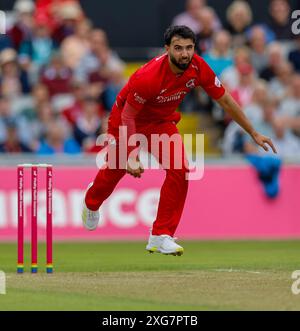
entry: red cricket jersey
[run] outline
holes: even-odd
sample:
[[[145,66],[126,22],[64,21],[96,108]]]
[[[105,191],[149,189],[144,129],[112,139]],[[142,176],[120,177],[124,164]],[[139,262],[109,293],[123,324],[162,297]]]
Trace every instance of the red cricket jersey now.
[[[138,111],[135,121],[137,126],[143,126],[151,122],[164,121],[173,121],[178,122],[180,119],[180,115],[176,110],[186,95],[193,89],[198,86],[202,87],[211,98],[218,99],[224,95],[225,91],[221,83],[215,74],[206,62],[198,55],[194,54],[191,63],[186,71],[179,75],[172,72],[170,67],[167,53],[153,59],[134,73],[118,95],[110,116],[109,123],[109,127],[116,128],[121,125],[121,113],[126,101]]]

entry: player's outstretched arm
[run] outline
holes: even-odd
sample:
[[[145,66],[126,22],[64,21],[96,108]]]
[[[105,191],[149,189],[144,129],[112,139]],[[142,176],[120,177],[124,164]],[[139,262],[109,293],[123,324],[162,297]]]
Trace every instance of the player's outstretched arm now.
[[[267,144],[271,147],[274,153],[277,153],[275,146],[273,144],[272,140],[268,137],[262,135],[255,130],[250,122],[240,107],[228,92],[225,93],[220,99],[216,100],[223,109],[229,114],[231,118],[241,126],[252,138],[256,144],[262,147],[265,151],[269,150]]]

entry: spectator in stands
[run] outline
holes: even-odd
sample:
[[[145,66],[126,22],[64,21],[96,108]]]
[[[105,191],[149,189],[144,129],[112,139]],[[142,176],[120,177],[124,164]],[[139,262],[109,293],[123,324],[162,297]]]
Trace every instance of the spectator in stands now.
[[[242,62],[237,66],[238,76],[239,76],[237,85],[232,91],[231,89],[231,94],[237,103],[244,109],[251,104],[256,83],[256,74],[253,67],[247,62]],[[231,124],[231,118],[221,109],[215,108],[213,111],[216,117],[221,118],[220,112],[224,115],[222,116],[222,126],[226,127]],[[231,137],[231,129],[228,131],[230,132],[229,136]],[[226,150],[230,150],[230,148],[226,148]]]
[[[12,103],[11,99],[5,96],[0,96],[0,143],[2,152],[20,152],[22,151],[27,152],[32,151],[31,147],[25,139],[24,141],[22,136],[24,127],[21,119],[19,115],[12,112]],[[31,130],[31,128],[27,126],[27,130]]]
[[[199,23],[201,27],[200,31],[196,36],[196,50],[200,56],[201,55],[210,50],[212,46],[212,42],[214,33],[219,30],[219,27],[215,25],[216,14],[213,8],[209,7],[205,7],[198,12],[198,17]]]
[[[291,78],[293,75],[293,68],[292,64],[286,61],[282,61],[277,67],[275,70],[276,76],[270,81],[269,88],[269,93],[277,103],[278,104],[279,104],[287,98],[289,94],[289,90]]]
[[[77,2],[68,2],[66,3],[60,3],[57,14],[58,20],[57,26],[55,27],[53,32],[52,37],[55,42],[60,45],[65,38],[75,34],[76,24],[80,19],[83,19],[83,14],[82,10],[80,6]]]
[[[46,86],[40,83],[39,83],[35,85],[32,92],[33,102],[35,108],[39,108],[41,106],[46,104],[50,104],[50,97],[49,92]]]
[[[8,97],[4,96],[0,94],[0,143],[4,143],[4,142],[7,138],[7,133],[6,122],[14,118],[11,110],[11,103]]]
[[[13,48],[13,45],[11,39],[8,34],[0,34],[0,51],[1,53],[4,49],[9,48]]]
[[[89,41],[89,52],[83,56],[79,64],[75,69],[75,79],[78,81],[88,82],[89,76],[91,73],[99,70],[101,65],[100,59],[98,54],[101,54],[102,50],[108,47],[107,35],[104,30],[98,29],[93,29],[90,34]]]
[[[83,101],[85,97],[87,94],[87,88],[85,83],[80,81],[73,81],[71,84],[71,92],[74,98],[73,104],[67,108],[63,109],[62,114],[69,123],[73,126],[76,122],[79,116],[82,114],[83,110]]]
[[[260,24],[256,24],[248,28],[246,32],[246,36],[247,40],[249,40],[252,34],[252,30],[258,28],[258,27],[262,29],[264,32],[265,36],[265,40],[266,44],[268,44],[274,42],[276,39],[276,37],[274,33],[269,27],[267,24],[263,23],[258,23]]]
[[[124,66],[124,64],[116,54],[112,52],[108,45],[107,45],[102,48],[103,49],[98,48],[96,55],[100,65],[98,70],[95,71],[90,73],[90,79],[92,74],[96,72],[100,76],[102,80],[106,82],[110,80],[111,76],[117,73],[123,74]]]
[[[124,84],[124,64],[117,54],[111,49],[105,31],[98,29],[92,30],[90,22],[84,18],[82,8],[77,0],[17,0],[14,9],[18,19],[7,35],[0,35],[0,95],[4,94],[0,99],[0,149],[9,151],[26,149],[53,152],[57,149],[62,150],[65,143],[48,143],[49,136],[54,136],[46,132],[49,123],[54,121],[53,99],[49,97],[62,93],[71,93],[74,97],[74,103],[60,114],[62,120],[67,119],[84,151],[94,150],[95,137],[102,131],[104,110],[110,110],[117,94]],[[226,32],[220,31],[221,23],[213,9],[207,6],[207,0],[186,0],[186,11],[174,18],[173,25],[189,25],[198,35],[197,47],[198,51],[221,77],[222,81],[245,109],[248,116],[256,122],[263,122],[265,97],[270,94],[279,109],[280,118],[273,123],[274,141],[282,155],[288,155],[297,150],[297,140],[290,131],[300,135],[300,79],[292,75],[292,67],[285,59],[285,53],[298,72],[300,72],[300,37],[296,41],[296,48],[290,52],[283,42],[268,43],[271,29],[280,41],[291,40],[291,9],[288,0],[270,0],[270,21],[268,26],[252,26],[252,10],[246,1],[237,0],[232,2],[227,11],[228,31],[232,34],[231,38]],[[40,79],[43,84],[39,83],[32,90],[33,104],[15,117],[11,98],[22,100],[25,93],[29,98],[32,83],[37,83]],[[195,101],[181,105],[189,111],[204,109],[211,114],[214,107],[211,102],[203,103],[195,90],[189,97]],[[67,69],[59,57],[55,56],[57,45],[61,45],[64,58],[68,63]],[[233,64],[227,39],[231,39],[231,46],[242,46],[235,50]],[[262,80],[255,83],[257,69],[260,77],[271,83],[268,88]],[[235,149],[242,152],[241,140],[236,140]],[[20,66],[13,46],[20,55]],[[251,51],[244,46],[250,40]],[[91,116],[98,106],[98,115]],[[228,124],[231,119],[225,118],[224,124]],[[34,7],[38,8],[34,16],[36,23],[33,18]],[[8,147],[4,147],[4,141],[9,141]],[[39,147],[40,139],[44,143]]]
[[[274,114],[278,116],[277,111],[276,107],[278,103],[274,97],[274,93],[270,88],[268,84],[263,80],[257,80],[255,86],[251,103],[247,106],[244,109],[246,115],[250,120],[251,122],[255,123],[259,123],[263,121],[265,110],[270,104],[270,99],[272,99],[272,104],[276,110]],[[235,129],[240,130],[238,126],[235,128],[230,128],[230,134],[232,135]],[[284,123],[281,118],[280,121]],[[284,63],[287,65],[289,63]]]
[[[246,116],[250,119],[251,122],[255,123],[262,122],[263,120],[264,109],[265,105],[268,105],[269,97],[269,88],[267,82],[266,82],[262,80],[257,80],[253,92],[253,96],[251,101],[249,105],[245,107],[244,111],[245,111]]]
[[[19,139],[18,133],[18,129],[17,124],[14,119],[10,118],[11,119],[5,120],[6,128],[6,138],[4,142],[0,143],[0,153],[25,153],[32,152],[32,150]]]
[[[35,109],[36,113],[36,117],[32,119],[29,123],[31,125],[26,128],[31,128],[31,130],[26,137],[24,133],[22,136],[22,141],[26,141],[29,146],[35,151],[39,150],[40,142],[44,140],[46,136],[48,123],[52,121],[55,117],[53,109],[50,104],[42,104],[37,108]],[[25,128],[25,126],[22,127]]]
[[[82,105],[83,106],[81,115],[80,113],[74,125],[74,137],[79,145],[86,149],[94,145],[97,137],[102,132],[101,127],[103,114],[100,109],[98,103],[97,99],[89,96],[85,96]]]
[[[251,53],[251,60],[252,64],[257,72],[260,72],[264,68],[266,67],[268,62],[267,53],[267,47],[265,31],[261,26],[256,26],[251,29],[251,33],[249,37],[249,41]]]
[[[19,111],[22,115],[29,119],[32,119],[36,117],[37,111],[41,106],[46,105],[50,105],[50,98],[48,90],[46,86],[40,83],[39,83],[35,85],[34,84],[31,95],[31,103],[28,105],[23,106]]]
[[[1,71],[0,80],[0,94],[13,98],[15,98],[23,94],[28,94],[31,89],[27,72],[21,69],[17,61],[17,54],[15,50],[10,48],[3,50],[0,54],[0,73]]]
[[[231,93],[237,103],[243,107],[245,107],[251,103],[255,84],[255,77],[256,79],[254,68],[249,64],[245,64],[238,65],[239,79],[239,83],[237,87]]]
[[[101,65],[97,71],[93,72],[89,75],[89,81],[96,89],[99,85],[99,95],[101,95],[101,100],[106,110],[110,110],[112,107],[118,94],[125,84],[124,73],[124,65],[122,61],[113,53],[109,47],[105,47],[98,54],[98,58]]]
[[[86,19],[84,19],[77,22],[75,29],[75,34],[72,35],[64,39],[61,45],[61,51],[63,58],[64,62],[70,69],[75,70],[79,66],[82,59],[90,50],[90,45],[89,38],[91,31],[92,25],[90,21]]]
[[[44,66],[48,64],[51,58],[57,47],[51,37],[49,28],[44,21],[35,21],[34,35],[31,39],[23,42],[20,47],[19,57],[21,65],[25,68],[29,68],[31,75],[31,80],[37,83],[40,69]]]
[[[82,59],[75,72],[75,79],[79,81],[89,82],[92,86],[95,92],[94,95],[100,97],[104,105],[105,109],[110,110],[115,100],[117,94],[125,84],[124,75],[124,70],[125,66],[123,62],[115,52],[113,52],[109,46],[106,33],[100,29],[96,29],[91,31],[90,40],[90,50]]]
[[[48,122],[46,130],[46,137],[41,143],[37,151],[38,154],[53,154],[60,153],[75,154],[80,153],[80,147],[77,143],[73,138],[67,136],[68,132],[66,129],[66,124],[60,119],[56,118]]]
[[[2,32],[1,34],[0,32],[0,52],[7,48],[14,48],[13,43],[8,33],[7,27],[5,23],[6,22],[4,22],[0,20],[0,28]]]
[[[54,18],[57,5],[61,2],[64,2],[64,0],[56,1],[58,0],[35,0],[36,6],[35,13],[35,17],[39,20],[41,20],[45,22],[51,31],[55,25],[56,21],[55,16]]]
[[[192,29],[195,34],[199,33],[201,29],[201,24],[199,24],[198,15],[199,15],[199,11],[203,9],[204,8],[206,4],[206,0],[186,0],[186,11],[176,16],[173,21],[172,25],[185,25]]]
[[[291,51],[288,56],[289,61],[292,63],[295,69],[299,74],[300,72],[300,36],[299,34],[295,41],[296,47],[296,48]]]
[[[286,126],[285,122],[275,117],[275,103],[268,95],[265,99],[265,103],[263,108],[263,118],[259,120],[257,117],[255,127],[258,128],[262,132],[271,136],[273,141],[276,145],[278,156],[270,155],[272,154],[266,156],[261,154],[253,144],[247,138],[244,144],[244,148],[247,158],[256,169],[260,179],[264,186],[265,192],[269,198],[275,198],[279,192],[279,185],[278,178],[281,165],[281,160],[278,158],[287,158],[300,154],[300,139],[294,136]]]
[[[233,47],[239,47],[245,45],[247,41],[246,36],[246,31],[250,26],[252,22],[253,16],[251,8],[247,2],[239,0],[234,0],[228,8],[226,14],[227,20],[227,24],[225,27],[231,34],[233,38]]]
[[[123,69],[120,68],[120,70],[114,70],[112,71],[108,81],[104,90],[102,94],[102,98],[101,98],[104,108],[109,111],[111,110],[118,94],[124,86],[126,83],[126,78],[125,80]]]
[[[68,8],[72,7],[72,10],[76,5],[81,11],[81,8],[79,0],[35,0],[36,4],[36,8],[35,15],[37,19],[45,21],[47,25],[50,29],[52,31],[56,28],[60,21],[60,12],[64,11],[66,6]]]
[[[275,120],[273,124],[274,136],[273,141],[280,157],[285,159],[300,155],[300,138],[296,137],[291,131],[290,129],[286,128],[284,121],[276,120]]]
[[[223,71],[221,77],[222,83],[226,85],[227,88],[231,91],[237,88],[239,83],[239,72],[237,68],[244,64],[252,65],[251,64],[250,50],[246,47],[239,47],[241,48],[237,48],[234,52],[234,63]]]
[[[55,53],[52,57],[51,62],[42,70],[40,79],[43,84],[47,87],[51,97],[58,94],[70,93],[71,91],[72,73],[71,69],[64,64],[62,57],[59,53]]]
[[[14,10],[16,13],[16,22],[8,32],[13,44],[13,46],[18,52],[21,44],[25,41],[31,39],[33,31],[34,20],[33,13],[34,15],[35,6],[34,2],[30,0],[18,0],[14,6]]]
[[[286,127],[290,128],[296,135],[300,137],[300,74],[295,74],[291,78],[291,91],[289,97],[283,100],[279,108],[279,115],[284,123]]]
[[[267,48],[267,57],[268,55],[267,65],[263,68],[259,74],[260,74],[260,78],[261,78],[269,82],[270,80],[276,76],[276,69],[284,60],[284,55],[283,46],[278,42],[274,42],[270,44],[269,44]]]
[[[46,127],[49,122],[54,117],[54,112],[51,106],[49,93],[47,87],[41,84],[38,84],[34,86],[32,93],[32,100],[33,98],[32,106],[23,108],[21,112],[17,115],[17,121],[19,128],[19,136],[22,142],[29,146],[32,150],[36,151],[39,145],[39,141],[45,137]]]
[[[232,66],[233,62],[233,58],[231,50],[231,37],[229,33],[224,30],[216,32],[213,38],[213,42],[212,49],[208,52],[203,55],[204,60],[207,62],[216,74],[216,75],[220,77],[223,71],[228,67]]]
[[[106,34],[103,30],[99,29],[93,29],[90,35],[90,51],[81,59],[80,63],[76,69],[75,74],[76,80],[88,82],[92,73],[98,72],[101,77],[103,81],[107,81],[111,76],[114,72],[123,73],[124,68],[124,64],[117,54],[110,49]]]
[[[279,175],[282,163],[280,158],[276,155],[270,153],[266,154],[262,154],[260,150],[255,146],[252,143],[245,135],[243,135],[245,156],[255,169],[256,169],[259,179],[263,185],[265,193],[269,198],[273,199],[277,197],[279,193],[280,188],[279,183]],[[264,106],[263,120],[258,122],[254,123],[254,127],[270,137],[274,138],[275,107],[274,103],[268,96]]]
[[[293,37],[291,26],[292,25],[291,14],[291,8],[288,0],[271,0],[270,4],[269,11],[270,16],[268,24],[271,29],[275,34],[277,40],[281,40],[282,41],[287,40],[291,40]]]
[[[268,103],[269,99],[268,92],[268,86],[266,82],[262,80],[257,80],[253,91],[253,95],[250,104],[243,109],[246,115],[252,123],[258,123],[263,122],[264,112],[264,108]],[[240,127],[232,120],[227,127],[224,134],[223,145],[223,151],[225,155],[229,155],[235,153],[243,153],[243,133]]]

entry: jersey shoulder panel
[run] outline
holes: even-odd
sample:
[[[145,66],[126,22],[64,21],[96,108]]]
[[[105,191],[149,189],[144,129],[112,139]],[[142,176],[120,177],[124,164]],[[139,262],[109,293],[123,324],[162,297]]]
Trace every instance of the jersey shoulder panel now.
[[[152,96],[150,95],[155,95],[157,83],[163,71],[164,61],[167,54],[163,55],[155,58],[150,61],[144,65],[133,74],[130,78],[128,84],[129,89],[133,88],[138,90],[142,89],[147,96],[147,100]]]
[[[193,56],[192,61],[192,65],[196,66],[200,71],[202,64],[203,66],[204,59],[196,53]]]
[[[222,84],[218,78],[215,73],[206,62],[204,59],[197,54],[194,54],[192,62],[192,66],[193,65],[198,68],[199,74],[198,72],[198,76],[199,86],[200,86],[205,90],[208,95],[214,99],[219,99],[225,92],[225,90]]]
[[[139,69],[136,72],[133,76],[140,77],[146,80],[157,79],[157,75],[161,74],[161,70],[164,65],[165,60],[167,56],[166,52],[165,54],[162,55],[155,58],[154,58],[145,64]]]

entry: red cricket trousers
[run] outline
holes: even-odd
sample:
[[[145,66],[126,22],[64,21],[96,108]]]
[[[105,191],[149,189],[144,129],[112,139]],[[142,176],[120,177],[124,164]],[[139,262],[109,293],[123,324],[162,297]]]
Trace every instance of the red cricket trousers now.
[[[160,123],[151,124],[141,127],[137,127],[137,133],[141,133],[146,136],[148,143],[148,151],[151,152],[162,166],[166,173],[166,176],[160,192],[160,197],[156,219],[153,224],[152,235],[160,235],[164,234],[173,236],[180,221],[184,206],[188,189],[188,168],[182,139],[179,135],[175,122],[158,122]],[[126,169],[111,169],[105,167],[100,169],[91,187],[87,192],[85,200],[87,207],[91,210],[98,210],[104,201],[109,197],[120,180],[126,173]],[[176,144],[170,143],[170,150],[167,152],[161,148],[157,149],[151,149],[151,143],[152,135],[164,135],[169,137],[176,134],[178,139]],[[114,135],[117,141],[117,131]],[[181,163],[181,167],[177,166]]]

